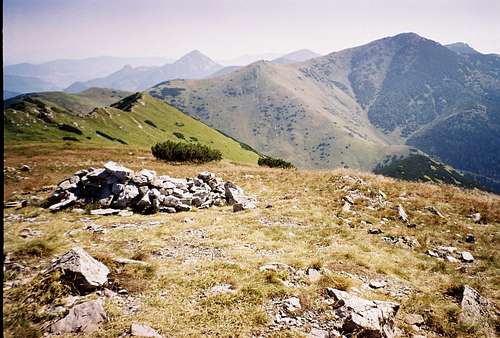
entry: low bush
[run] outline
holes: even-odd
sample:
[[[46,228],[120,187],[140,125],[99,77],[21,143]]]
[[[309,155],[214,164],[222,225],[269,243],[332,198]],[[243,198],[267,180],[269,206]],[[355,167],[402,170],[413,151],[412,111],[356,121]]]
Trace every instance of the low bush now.
[[[78,135],[82,135],[83,134],[81,130],[73,126],[66,124],[63,123],[58,125],[58,129],[59,129],[63,131],[70,132]]]
[[[296,167],[291,163],[286,161],[278,158],[266,157],[262,157],[258,159],[258,165],[261,166],[265,166],[273,168],[293,169]]]
[[[186,162],[196,162],[200,163],[212,161],[218,161],[222,159],[222,154],[220,151],[198,143],[194,144],[181,142],[167,141],[165,142],[155,144],[151,149],[154,156],[158,159],[167,161]]]
[[[185,138],[184,134],[183,134],[179,132],[173,132],[173,135],[180,139],[185,139]]]
[[[155,128],[159,128],[157,126],[153,121],[149,120],[144,120],[145,123]]]

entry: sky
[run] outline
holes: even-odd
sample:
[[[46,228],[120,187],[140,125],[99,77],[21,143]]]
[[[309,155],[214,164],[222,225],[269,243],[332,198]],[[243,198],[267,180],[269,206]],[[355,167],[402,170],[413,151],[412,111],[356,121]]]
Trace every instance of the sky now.
[[[244,0],[20,0],[4,0],[3,23],[4,64],[24,62],[38,63],[61,58],[81,58],[97,56],[157,57],[178,58],[195,48],[215,60],[228,60],[245,54],[284,53],[304,48],[323,54],[367,43],[376,39],[404,32],[413,32],[443,44],[461,41],[484,53],[500,53],[500,0]]]

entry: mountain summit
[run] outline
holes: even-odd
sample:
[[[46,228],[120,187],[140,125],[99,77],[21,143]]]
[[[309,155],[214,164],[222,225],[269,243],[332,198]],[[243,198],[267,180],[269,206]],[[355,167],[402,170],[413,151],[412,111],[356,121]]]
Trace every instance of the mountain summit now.
[[[79,90],[84,88],[95,87],[111,88],[115,89],[133,91],[141,91],[154,85],[168,80],[181,78],[188,79],[202,78],[223,68],[208,57],[197,50],[193,50],[182,57],[173,63],[169,63],[162,66],[152,67],[134,67],[127,66],[105,77],[84,82],[76,83],[66,89],[71,92],[73,87]]]
[[[371,170],[388,160],[407,156],[416,148],[453,167],[500,181],[500,154],[498,150],[500,130],[500,56],[473,54],[459,54],[436,42],[412,33],[403,33],[295,64],[255,63],[223,76],[200,80],[186,80],[170,81],[152,88],[150,92],[211,125],[265,153],[284,158],[301,167],[318,168],[346,167]],[[196,91],[196,100],[191,99]]]

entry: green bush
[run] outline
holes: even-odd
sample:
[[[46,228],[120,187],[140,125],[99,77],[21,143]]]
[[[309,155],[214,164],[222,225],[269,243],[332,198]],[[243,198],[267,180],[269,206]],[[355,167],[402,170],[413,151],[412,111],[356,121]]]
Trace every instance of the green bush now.
[[[145,120],[144,122],[155,128],[159,128],[157,126],[153,121],[149,120]]]
[[[273,168],[274,168],[292,169],[296,167],[291,163],[284,160],[278,158],[266,157],[262,157],[258,159],[258,165],[261,166],[265,166]]]
[[[167,161],[186,162],[196,162],[200,163],[212,161],[218,161],[222,159],[222,154],[220,151],[198,143],[194,144],[181,142],[167,141],[166,142],[154,144],[151,149],[154,156],[158,159]]]
[[[74,133],[78,135],[82,135],[83,134],[81,130],[73,126],[66,124],[63,123],[63,124],[58,125],[58,129],[69,132]]]
[[[180,139],[185,139],[185,138],[184,134],[183,134],[179,132],[173,132],[173,135]]]

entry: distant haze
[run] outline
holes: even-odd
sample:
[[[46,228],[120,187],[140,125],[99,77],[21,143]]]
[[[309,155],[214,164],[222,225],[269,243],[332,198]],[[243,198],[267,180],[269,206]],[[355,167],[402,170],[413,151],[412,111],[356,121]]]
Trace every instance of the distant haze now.
[[[194,49],[198,49],[215,60],[231,60],[246,54],[286,53],[304,48],[323,54],[362,44],[383,37],[411,31],[444,44],[462,41],[483,53],[500,53],[500,0],[406,0],[362,1],[310,0],[306,1],[284,0],[174,0],[83,0],[79,1],[61,0],[4,0],[4,62],[8,64],[22,62],[41,62],[63,58],[80,58],[106,55],[131,57],[146,56],[177,58]]]

